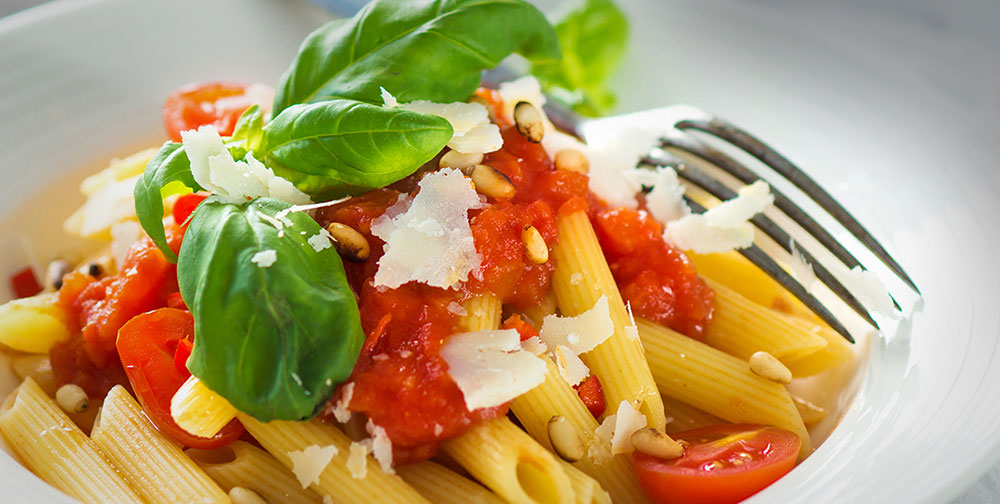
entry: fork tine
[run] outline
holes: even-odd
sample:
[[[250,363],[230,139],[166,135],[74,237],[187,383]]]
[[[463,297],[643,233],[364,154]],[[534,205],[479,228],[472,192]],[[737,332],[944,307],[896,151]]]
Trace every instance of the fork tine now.
[[[783,249],[792,254],[793,247],[801,253],[804,260],[811,265],[818,279],[827,286],[867,322],[875,328],[880,328],[869,312],[850,291],[803,247],[793,240],[788,233],[766,216],[759,214],[753,218],[752,222],[780,245]],[[705,190],[720,200],[727,200],[737,196],[736,192],[703,172],[692,167],[682,166],[678,171],[678,175],[693,184]]]
[[[715,117],[707,119],[684,120],[677,123],[675,127],[681,130],[694,129],[713,135],[747,152],[790,181],[818,204],[831,215],[874,254],[901,279],[919,295],[919,290],[913,281],[883,247],[864,227],[809,176],[779,153],[749,133],[727,122]]]
[[[854,338],[833,314],[795,279],[762,250],[754,244],[747,248],[738,250],[742,255],[781,284],[839,334],[851,343],[855,343]],[[706,209],[702,206],[689,198],[685,197],[687,203],[695,213],[704,213]]]

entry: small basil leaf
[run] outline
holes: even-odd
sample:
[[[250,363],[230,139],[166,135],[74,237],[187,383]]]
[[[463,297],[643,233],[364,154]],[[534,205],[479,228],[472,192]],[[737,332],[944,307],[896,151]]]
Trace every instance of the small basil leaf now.
[[[453,102],[467,99],[480,84],[482,70],[492,68],[514,51],[533,61],[556,60],[559,55],[558,43],[551,25],[535,7],[522,0],[374,0],[351,19],[333,21],[314,31],[303,43],[295,60],[278,85],[274,105],[275,114],[294,104],[316,102],[337,98],[348,98],[371,103],[381,103],[380,85],[395,95],[401,103],[420,99],[438,102]]]
[[[162,221],[164,214],[163,199],[163,188],[172,182],[178,182],[194,190],[202,190],[201,186],[195,181],[190,170],[190,162],[181,143],[167,142],[159,150],[147,165],[143,174],[137,181],[133,192],[136,214],[142,227],[170,262],[176,262],[177,256],[168,245]]]
[[[364,338],[356,301],[348,285],[340,257],[332,246],[317,252],[306,240],[320,232],[320,226],[305,214],[297,211],[277,219],[276,215],[290,205],[264,197],[239,205],[221,203],[212,198],[199,205],[187,229],[181,249],[178,273],[181,292],[195,319],[195,344],[187,367],[210,388],[230,401],[234,407],[260,420],[302,420],[314,416],[332,394],[335,386],[349,377]],[[275,260],[266,268],[251,261],[256,253],[274,250]]]
[[[453,131],[449,122],[441,117],[416,113],[396,108],[386,108],[349,100],[333,100],[312,104],[296,105],[284,110],[264,127],[262,144],[253,154],[277,174],[291,181],[301,190],[319,201],[359,193],[390,184],[411,174],[422,164],[435,157],[452,137]]]
[[[628,36],[628,21],[612,0],[576,0],[553,20],[563,55],[560,62],[534,65],[532,71],[551,95],[584,114],[593,116],[605,114],[615,103],[616,99],[604,84],[616,68],[623,57]]]
[[[238,120],[234,128],[234,132],[229,141],[233,143],[239,143],[247,150],[252,151],[258,149],[262,140],[263,116],[260,105],[254,104],[244,112]]]

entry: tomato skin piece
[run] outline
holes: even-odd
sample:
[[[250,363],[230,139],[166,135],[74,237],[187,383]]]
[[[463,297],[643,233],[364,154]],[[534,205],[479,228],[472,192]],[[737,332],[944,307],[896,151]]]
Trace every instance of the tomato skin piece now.
[[[191,435],[178,426],[173,420],[170,413],[170,405],[172,397],[190,375],[177,366],[178,353],[185,351],[182,341],[192,338],[194,333],[194,320],[190,312],[171,308],[162,308],[134,317],[121,327],[117,341],[117,348],[123,365],[136,397],[151,420],[159,430],[185,446],[201,449],[211,449],[227,445],[238,438],[245,429],[234,419],[212,438],[202,438]]]
[[[203,192],[197,192],[195,193],[185,194],[178,197],[174,204],[172,213],[175,222],[182,226],[186,227],[188,219],[193,213],[199,204],[209,197],[211,193]]]
[[[170,139],[179,143],[182,139],[180,133],[187,130],[196,129],[204,125],[214,125],[221,136],[231,136],[239,117],[251,106],[258,103],[265,111],[270,109],[270,102],[259,103],[261,97],[249,94],[250,84],[227,82],[201,82],[185,85],[175,90],[167,97],[162,110],[164,125]]]
[[[603,389],[599,380],[595,375],[590,375],[585,381],[574,387],[579,396],[590,412],[595,418],[599,418],[604,412],[606,408],[606,403],[603,393]]]
[[[673,460],[665,460],[638,452],[633,453],[633,464],[640,486],[648,498],[655,504],[730,504],[740,502],[763,489],[790,471],[795,465],[801,441],[795,434],[777,427],[739,424],[724,424],[678,433],[673,437],[686,445],[684,457]],[[738,466],[731,462],[742,461]]]
[[[27,266],[18,271],[10,277],[10,284],[16,298],[24,298],[33,296],[39,294],[43,289],[39,283],[32,268]]]

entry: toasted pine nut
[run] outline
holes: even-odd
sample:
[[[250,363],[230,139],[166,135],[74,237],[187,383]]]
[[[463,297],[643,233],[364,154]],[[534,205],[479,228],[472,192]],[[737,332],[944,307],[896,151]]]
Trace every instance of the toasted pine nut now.
[[[769,380],[786,385],[792,381],[792,373],[788,368],[770,353],[762,351],[757,351],[749,359],[749,368],[755,374]]]
[[[581,460],[585,454],[585,448],[583,442],[577,429],[562,416],[556,415],[551,417],[548,423],[548,434],[550,442],[557,455],[569,462],[575,462]]]
[[[576,149],[562,149],[556,153],[554,160],[555,165],[557,169],[571,171],[584,174],[589,173],[589,160],[582,152]]]
[[[809,401],[793,395],[791,397],[805,425],[812,425],[817,423],[825,417],[827,413],[825,409]]]
[[[531,142],[536,143],[540,143],[544,135],[544,126],[541,112],[533,104],[523,101],[516,104],[513,112],[513,116],[518,132]]]
[[[48,292],[58,291],[62,285],[64,276],[72,271],[72,267],[67,261],[61,260],[54,260],[47,265],[45,280],[45,290]]]
[[[487,109],[490,122],[496,123],[495,111],[492,105],[485,99],[478,95],[474,95],[468,100],[470,104],[471,103],[477,103],[484,106]]]
[[[334,245],[340,255],[353,262],[363,262],[367,260],[370,255],[370,246],[365,237],[360,233],[349,226],[336,222],[332,222],[326,228],[333,239]]]
[[[65,411],[71,413],[81,413],[87,411],[90,405],[90,400],[86,392],[79,386],[75,384],[66,384],[58,388],[55,395],[57,404]]]
[[[471,169],[470,174],[474,186],[478,192],[489,197],[500,199],[510,199],[514,197],[516,190],[513,184],[507,176],[502,172],[491,166],[482,164],[477,164]]]
[[[546,242],[537,229],[531,225],[527,225],[522,232],[522,238],[524,245],[526,254],[530,260],[536,264],[543,264],[547,262],[549,257],[549,253]]]
[[[483,153],[464,154],[454,150],[450,150],[443,155],[439,162],[439,168],[453,168],[460,169],[474,166],[481,163],[484,157]]]
[[[244,487],[236,486],[229,490],[228,495],[232,503],[233,504],[267,504],[267,501],[261,497],[258,493]]]
[[[644,428],[633,433],[630,439],[634,449],[642,453],[665,459],[675,459],[681,457],[684,452],[684,447],[664,432],[655,428]]]

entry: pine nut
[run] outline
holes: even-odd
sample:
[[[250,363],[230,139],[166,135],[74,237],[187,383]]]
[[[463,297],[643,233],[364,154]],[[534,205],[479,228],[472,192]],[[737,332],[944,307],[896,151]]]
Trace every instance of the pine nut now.
[[[550,442],[557,455],[569,462],[575,462],[581,460],[585,453],[585,448],[579,433],[574,426],[569,423],[564,417],[557,415],[551,417],[548,423],[548,434]]]
[[[576,149],[562,149],[556,153],[554,160],[555,165],[557,169],[575,172],[585,174],[589,173],[589,160],[582,152]]]
[[[513,116],[517,130],[522,135],[529,141],[535,143],[540,143],[544,135],[544,126],[541,113],[537,107],[527,101],[523,101],[516,104],[513,112]]]
[[[675,459],[680,457],[684,454],[684,450],[683,446],[661,430],[654,428],[644,428],[633,433],[630,439],[633,447],[636,451],[656,457],[664,459]]]
[[[817,423],[825,417],[827,413],[825,409],[809,401],[793,395],[792,399],[805,425],[812,425]]]
[[[507,176],[502,172],[491,166],[482,164],[477,164],[471,169],[470,174],[471,179],[477,191],[483,195],[497,199],[510,199],[514,197],[516,190],[513,184]]]
[[[75,384],[66,384],[57,389],[55,396],[57,404],[65,411],[71,413],[82,413],[88,410],[90,405],[90,400],[86,392],[79,386]]]
[[[236,486],[229,490],[228,495],[232,503],[233,504],[268,504],[266,500],[261,497],[258,493],[244,487]]]
[[[360,233],[349,226],[336,222],[328,224],[327,229],[333,239],[334,245],[340,255],[353,262],[363,262],[367,260],[370,255],[370,246],[365,237]]]
[[[461,169],[477,165],[482,163],[484,157],[483,153],[477,153],[465,154],[454,150],[450,150],[443,155],[439,162],[439,168],[450,168]]]
[[[58,291],[62,286],[64,276],[72,271],[72,267],[67,261],[61,260],[54,260],[47,265],[46,273],[45,290],[48,292]]]
[[[522,232],[522,238],[527,256],[534,264],[543,264],[547,262],[549,258],[549,253],[546,242],[538,230],[533,225],[527,225]]]
[[[751,372],[768,380],[783,384],[787,384],[791,382],[792,378],[792,374],[788,368],[770,353],[762,351],[758,351],[749,357],[749,365]]]

